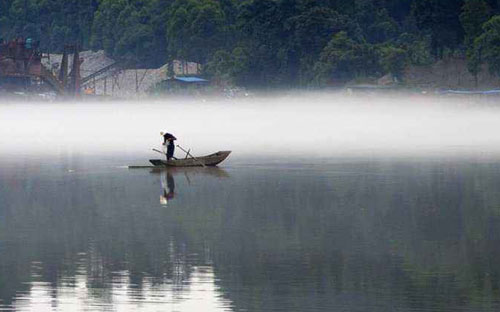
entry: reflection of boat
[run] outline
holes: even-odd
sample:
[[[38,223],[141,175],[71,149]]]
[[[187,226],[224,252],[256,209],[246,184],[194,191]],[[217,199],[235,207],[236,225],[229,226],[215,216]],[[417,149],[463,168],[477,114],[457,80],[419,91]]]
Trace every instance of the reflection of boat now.
[[[221,151],[205,156],[199,157],[193,158],[195,157],[180,159],[173,159],[167,160],[155,159],[149,160],[153,165],[159,167],[190,167],[211,166],[215,166],[225,160],[229,155],[232,151]]]
[[[229,177],[228,172],[220,168],[216,167],[208,167],[204,168],[200,167],[168,167],[154,166],[150,166],[151,170],[151,173],[163,174],[167,172],[172,175],[182,174],[190,176],[203,175],[212,176],[221,178],[225,178]]]
[[[160,197],[160,202],[163,206],[167,205],[169,201],[173,200],[175,195],[175,183],[174,176],[178,174],[183,174],[187,180],[190,185],[191,183],[190,175],[205,175],[212,176],[218,178],[226,178],[230,176],[225,170],[215,167],[207,167],[203,168],[199,167],[152,167],[151,173],[160,175],[160,179],[162,188],[162,193]]]

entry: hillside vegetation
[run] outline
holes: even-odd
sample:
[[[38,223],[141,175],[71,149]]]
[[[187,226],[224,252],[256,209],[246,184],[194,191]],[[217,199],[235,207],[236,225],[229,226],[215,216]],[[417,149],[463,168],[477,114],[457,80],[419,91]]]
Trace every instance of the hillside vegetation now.
[[[79,42],[83,49],[104,49],[110,57],[126,60],[141,67],[158,67],[175,59],[194,61],[201,64],[205,74],[213,79],[246,86],[284,87],[329,85],[366,77],[380,77],[389,73],[400,79],[407,65],[429,65],[448,57],[466,57],[468,71],[475,77],[484,69],[496,74],[500,74],[500,50],[497,46],[500,41],[500,2],[496,0],[230,0],[1,0],[0,5],[0,35],[6,39],[22,36],[40,40],[41,48],[48,52],[60,52],[65,43]]]

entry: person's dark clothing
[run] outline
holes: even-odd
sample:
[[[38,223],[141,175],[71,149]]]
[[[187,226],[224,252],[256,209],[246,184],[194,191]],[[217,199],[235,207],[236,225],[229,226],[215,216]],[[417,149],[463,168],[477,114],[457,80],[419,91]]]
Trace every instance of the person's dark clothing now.
[[[164,139],[164,144],[166,145],[167,140],[168,141],[170,145],[171,143],[173,146],[173,141],[176,140],[176,137],[169,133],[166,133],[163,135]]]
[[[167,160],[171,160],[169,159],[173,158],[175,146],[171,140],[167,147]]]
[[[163,135],[164,139],[164,145],[168,146],[167,147],[167,160],[169,160],[172,158],[173,158],[175,147],[174,140],[176,140],[176,137],[169,133],[166,133]]]

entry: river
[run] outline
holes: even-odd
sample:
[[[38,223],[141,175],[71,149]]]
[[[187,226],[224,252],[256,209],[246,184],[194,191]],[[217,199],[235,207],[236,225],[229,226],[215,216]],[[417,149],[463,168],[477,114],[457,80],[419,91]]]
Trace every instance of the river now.
[[[181,103],[160,102],[66,103],[46,104],[7,103],[0,106],[0,309],[10,311],[498,311],[500,307],[500,193],[499,112],[490,100],[413,97],[377,99],[365,96],[352,99],[323,94],[298,97],[293,95],[220,102],[192,100]],[[157,155],[150,148],[159,146],[159,131],[172,131],[184,147],[192,148],[195,155],[231,148],[233,154],[217,168],[169,169],[128,169],[127,165],[142,165]],[[288,102],[295,109],[284,109]]]

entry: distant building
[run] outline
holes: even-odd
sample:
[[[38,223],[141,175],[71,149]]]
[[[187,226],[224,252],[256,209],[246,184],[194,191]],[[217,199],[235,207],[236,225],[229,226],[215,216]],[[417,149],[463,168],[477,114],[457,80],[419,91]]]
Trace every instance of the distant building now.
[[[184,61],[178,60],[174,60],[173,63],[173,70],[176,76],[177,75],[183,76],[186,75],[199,75],[201,72],[201,66],[199,63]]]
[[[162,81],[162,85],[167,89],[201,89],[209,85],[209,80],[208,80],[201,78],[192,76],[186,77],[181,77],[175,76],[177,77],[172,77]]]
[[[208,91],[210,87],[210,81],[199,77],[190,76],[186,77],[171,77],[167,79],[160,82],[153,88],[152,93],[164,93],[183,94],[204,93]]]
[[[208,80],[202,78],[196,77],[174,77],[166,80],[168,81],[175,82],[180,84],[203,85],[209,82]]]

